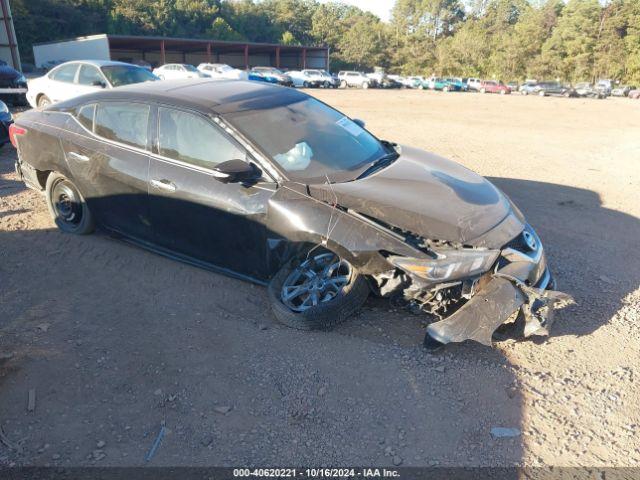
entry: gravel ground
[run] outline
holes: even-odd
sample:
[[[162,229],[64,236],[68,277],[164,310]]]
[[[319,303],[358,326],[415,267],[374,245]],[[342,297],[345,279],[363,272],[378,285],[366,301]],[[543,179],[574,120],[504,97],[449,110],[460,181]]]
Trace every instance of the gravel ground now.
[[[427,355],[420,346],[427,319],[380,300],[370,300],[362,313],[330,333],[299,332],[277,325],[269,312],[265,289],[171,261],[101,234],[84,237],[66,236],[55,229],[40,194],[25,189],[13,173],[14,151],[7,145],[0,153],[0,465],[130,465],[263,466],[424,465],[471,466],[537,465],[640,466],[639,362],[640,278],[640,167],[640,103],[621,99],[591,100],[400,91],[313,91],[324,101],[364,121],[379,137],[421,147],[454,159],[488,177],[513,198],[540,233],[562,290],[574,295],[579,304],[560,312],[551,337],[542,341],[503,340],[492,349],[472,344],[449,346],[437,355]],[[492,427],[516,428],[521,434],[508,438],[492,438]],[[145,458],[162,426],[166,435],[149,463]],[[29,392],[36,395],[29,411]]]

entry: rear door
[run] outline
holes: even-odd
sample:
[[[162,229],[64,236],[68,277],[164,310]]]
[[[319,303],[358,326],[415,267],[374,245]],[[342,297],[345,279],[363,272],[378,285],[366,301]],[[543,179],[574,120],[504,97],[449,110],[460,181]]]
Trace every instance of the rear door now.
[[[75,122],[63,140],[63,146],[69,167],[92,212],[100,223],[125,235],[146,241],[152,240],[149,216],[147,192],[149,161],[148,149],[149,143],[149,121],[150,105],[133,102],[102,102],[87,104],[78,109],[70,122]]]
[[[60,66],[49,73],[46,91],[44,93],[53,103],[63,101],[76,96],[76,89],[75,80],[79,65],[78,63],[70,63]]]
[[[252,186],[238,183],[223,183],[216,179],[213,167],[222,162],[235,159],[249,160],[243,147],[222,130],[209,118],[192,111],[160,106],[156,112],[156,140],[150,166],[149,196],[151,219],[156,238],[155,242],[162,247],[185,256],[253,278],[264,278],[266,274],[266,236],[264,221],[268,199],[275,193],[276,184],[266,178]]]

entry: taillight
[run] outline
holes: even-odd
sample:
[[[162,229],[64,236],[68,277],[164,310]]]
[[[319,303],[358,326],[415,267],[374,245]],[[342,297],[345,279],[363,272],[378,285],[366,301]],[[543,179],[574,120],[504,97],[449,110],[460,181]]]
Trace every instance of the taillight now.
[[[11,124],[9,128],[9,137],[11,144],[15,147],[13,148],[17,148],[17,136],[21,136],[26,134],[27,133],[26,129],[23,128],[15,125],[16,124]]]

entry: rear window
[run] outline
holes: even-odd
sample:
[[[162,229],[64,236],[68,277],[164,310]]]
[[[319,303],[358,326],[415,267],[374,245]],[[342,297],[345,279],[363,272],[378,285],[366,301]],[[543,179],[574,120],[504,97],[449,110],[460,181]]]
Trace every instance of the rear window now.
[[[104,138],[143,149],[147,147],[147,139],[148,121],[150,108],[148,105],[132,103],[116,102],[111,102],[98,105],[95,117],[95,133]]]
[[[53,72],[51,74],[50,78],[56,81],[71,83],[74,81],[75,75],[78,68],[79,64],[70,64],[68,65],[63,65]]]
[[[150,81],[154,81],[159,79],[153,73],[144,68],[131,65],[111,65],[102,67],[102,71],[113,87]]]

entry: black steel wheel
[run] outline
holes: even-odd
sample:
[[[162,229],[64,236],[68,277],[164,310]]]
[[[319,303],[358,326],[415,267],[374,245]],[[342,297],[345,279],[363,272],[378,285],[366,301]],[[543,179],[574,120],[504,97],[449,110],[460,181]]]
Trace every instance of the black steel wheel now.
[[[351,264],[330,251],[318,249],[308,255],[291,260],[274,276],[269,286],[269,296],[275,316],[282,323],[293,328],[304,330],[326,330],[345,320],[363,305],[369,293],[369,287],[366,281]]]
[[[84,199],[78,190],[72,182],[61,174],[55,173],[51,173],[47,179],[46,188],[46,197],[49,210],[56,224],[62,231],[81,235],[91,233],[94,229],[94,224],[93,219]]]

